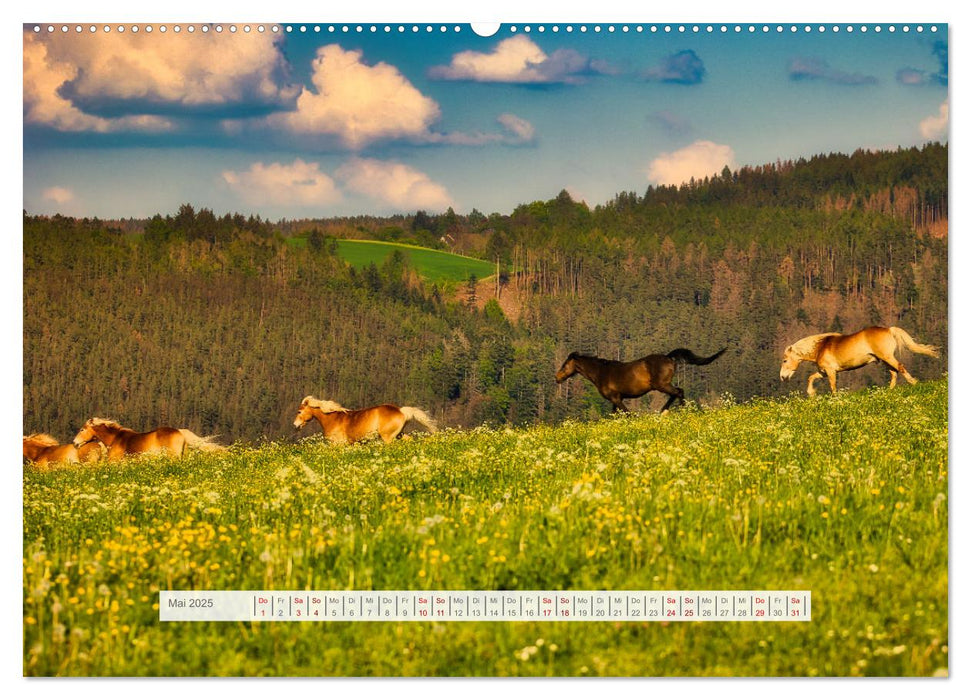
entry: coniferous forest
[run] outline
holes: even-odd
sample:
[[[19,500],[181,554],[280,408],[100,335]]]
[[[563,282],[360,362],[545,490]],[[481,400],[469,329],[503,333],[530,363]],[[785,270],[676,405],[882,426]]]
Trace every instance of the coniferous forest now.
[[[525,203],[508,213],[428,214],[269,222],[253,215],[215,213],[196,202],[146,220],[81,220],[24,214],[24,433],[46,431],[65,441],[91,416],[109,417],[140,431],[167,424],[233,440],[289,439],[295,407],[309,393],[356,408],[385,402],[423,407],[448,427],[586,419],[606,414],[610,406],[580,377],[557,386],[553,374],[571,350],[624,361],[684,346],[703,356],[727,346],[727,353],[710,366],[680,368],[675,383],[704,405],[805,391],[806,368],[786,385],[778,380],[782,350],[798,337],[828,331],[852,332],[868,325],[900,325],[921,342],[942,346],[941,359],[904,356],[908,367],[919,380],[940,377],[947,369],[947,145],[930,144],[918,149],[826,155],[731,171],[685,185],[622,193],[596,207],[573,201],[565,191],[550,200]],[[494,277],[457,283],[432,282],[416,274],[405,255],[394,254],[381,264],[355,270],[338,256],[336,238],[377,239],[439,248],[489,260],[498,270]],[[887,370],[874,366],[839,376],[841,389],[887,384]],[[637,410],[656,410],[661,398],[629,403]]]

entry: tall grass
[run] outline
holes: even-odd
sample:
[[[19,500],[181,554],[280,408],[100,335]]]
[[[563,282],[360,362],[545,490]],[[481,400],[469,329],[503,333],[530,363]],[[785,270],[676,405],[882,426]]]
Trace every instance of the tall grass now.
[[[690,407],[661,416],[643,415],[556,426],[443,433],[394,443],[336,447],[318,441],[234,448],[228,455],[195,455],[183,460],[145,459],[110,465],[44,471],[24,469],[24,673],[28,675],[929,675],[947,672],[947,383],[941,381],[851,394],[757,402],[705,411]],[[159,623],[157,606],[159,589],[504,589],[810,589],[813,597],[812,623],[496,623]]]

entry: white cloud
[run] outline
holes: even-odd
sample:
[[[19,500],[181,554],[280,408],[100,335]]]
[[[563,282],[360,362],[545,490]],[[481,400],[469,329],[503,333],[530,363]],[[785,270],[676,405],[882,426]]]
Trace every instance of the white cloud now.
[[[43,199],[51,201],[61,205],[73,200],[75,195],[70,189],[58,186],[54,186],[43,190],[42,195]]]
[[[445,133],[429,132],[422,137],[423,142],[455,145],[478,146],[494,143],[512,145],[519,145],[533,141],[535,134],[535,127],[527,120],[510,113],[505,113],[498,116],[496,121],[504,128],[505,133],[495,132],[490,133],[478,131],[474,132],[451,132]]]
[[[525,35],[518,35],[499,42],[491,53],[486,53],[468,50],[456,53],[448,65],[432,67],[429,71],[430,77],[448,80],[468,80],[485,82],[536,83],[575,82],[579,80],[578,75],[587,72],[609,72],[610,67],[602,62],[591,63],[586,57],[571,49],[559,49],[549,56]]]
[[[222,173],[222,180],[243,201],[252,206],[276,205],[317,206],[333,204],[342,200],[344,193],[333,177],[321,171],[318,163],[308,163],[298,158],[289,164],[256,162],[243,172],[227,170]],[[443,211],[454,204],[445,187],[433,181],[428,175],[403,163],[354,157],[343,164],[333,175],[344,185],[344,191],[364,196],[386,208],[397,211],[413,211],[418,210]]]
[[[526,142],[531,141],[535,135],[535,129],[529,121],[510,113],[503,113],[497,119],[498,122],[521,141]]]
[[[298,158],[291,164],[272,163],[265,165],[261,162],[254,163],[245,172],[226,171],[222,172],[222,179],[245,203],[252,205],[296,205],[300,206],[329,205],[341,200],[342,196],[333,179],[325,173],[321,172],[317,163],[308,163]]]
[[[733,170],[737,168],[734,151],[730,146],[717,144],[710,141],[700,140],[690,145],[676,151],[661,154],[650,163],[647,170],[648,179],[656,184],[679,185],[689,181],[692,177],[699,179],[719,173],[726,165]]]
[[[304,88],[297,100],[295,111],[273,115],[267,119],[271,126],[280,126],[297,133],[330,135],[338,137],[344,145],[356,150],[379,139],[402,138],[427,139],[429,125],[439,118],[440,110],[437,103],[420,92],[394,66],[381,62],[371,66],[362,62],[362,51],[345,50],[336,44],[319,48],[313,64],[312,82],[316,91]]]
[[[336,175],[350,190],[400,211],[414,211],[420,209],[435,211],[442,211],[454,204],[445,187],[431,180],[428,175],[402,163],[360,158],[352,158],[337,170]]]
[[[933,115],[926,118],[921,121],[919,127],[922,137],[929,140],[941,139],[947,136],[949,121],[949,107],[948,102],[944,101],[940,106],[938,115]]]
[[[82,131],[107,132],[126,130],[165,131],[172,126],[168,120],[152,115],[140,115],[112,118],[104,118],[86,113],[58,93],[62,87],[77,78],[79,70],[75,63],[60,58],[49,51],[50,45],[31,34],[25,34],[23,52],[24,76],[23,89],[24,123],[48,126],[61,131],[78,132]]]
[[[257,34],[242,36],[226,33],[88,33],[47,36],[27,30],[24,34],[24,90],[25,122],[44,125],[66,131],[164,130],[172,127],[171,121],[156,115],[239,105],[273,108],[292,103],[298,87],[285,84],[288,66],[279,46],[283,35]]]

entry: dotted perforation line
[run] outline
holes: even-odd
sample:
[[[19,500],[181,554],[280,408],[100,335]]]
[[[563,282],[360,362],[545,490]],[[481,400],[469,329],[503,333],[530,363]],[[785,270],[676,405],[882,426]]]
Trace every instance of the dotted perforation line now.
[[[95,33],[99,32],[136,33],[197,33],[274,33],[380,33],[461,33],[464,27],[458,25],[379,25],[375,24],[311,25],[246,24],[158,25],[126,25],[36,24],[32,26],[33,33]],[[557,25],[510,25],[505,29],[510,33],[574,32],[599,34],[624,33],[737,34],[832,33],[880,33],[939,32],[938,25],[907,24],[901,25],[795,25],[752,25],[700,24],[684,25]]]

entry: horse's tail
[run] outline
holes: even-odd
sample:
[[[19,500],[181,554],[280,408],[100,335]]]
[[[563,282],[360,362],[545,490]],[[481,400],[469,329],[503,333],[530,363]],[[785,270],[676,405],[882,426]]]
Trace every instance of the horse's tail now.
[[[403,406],[399,409],[405,417],[406,421],[415,420],[426,428],[429,432],[433,433],[437,432],[438,428],[435,420],[424,411],[416,407]]]
[[[178,429],[186,440],[187,446],[196,449],[203,451],[227,451],[226,447],[213,441],[216,436],[199,436],[187,429]]]
[[[727,349],[727,346],[711,356],[704,358],[698,357],[691,351],[684,348],[680,348],[673,350],[667,354],[667,357],[677,362],[682,362],[697,365],[705,365],[710,363],[719,358]]]
[[[938,348],[931,345],[917,343],[906,331],[898,327],[890,327],[889,330],[893,338],[909,350],[914,353],[938,357],[939,355]]]

